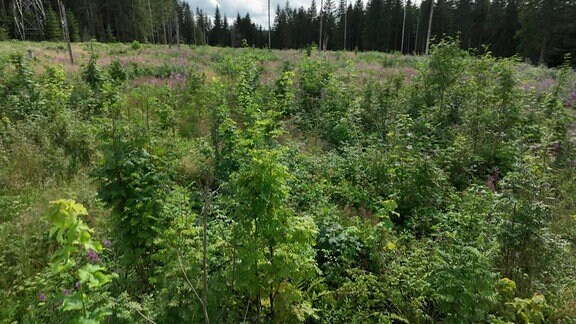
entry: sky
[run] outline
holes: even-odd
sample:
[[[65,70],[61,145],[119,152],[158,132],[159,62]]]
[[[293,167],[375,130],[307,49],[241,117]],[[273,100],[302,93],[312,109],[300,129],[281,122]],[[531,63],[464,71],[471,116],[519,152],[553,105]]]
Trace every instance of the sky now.
[[[186,0],[191,4],[191,8],[195,8],[197,7],[201,9],[210,16],[213,16],[216,6],[219,6],[222,15],[226,14],[229,20],[229,23],[232,24],[238,12],[243,16],[248,12],[255,23],[262,25],[264,29],[267,29],[267,0]],[[282,8],[286,5],[286,0],[271,0],[271,24],[273,25],[276,8],[279,3]],[[302,6],[308,8],[313,0],[290,0],[290,7],[295,8]],[[316,0],[317,6],[320,6],[320,0]],[[347,0],[351,3],[355,2],[357,0]],[[339,0],[334,1],[339,4]]]
[[[185,0],[190,3],[193,10],[197,7],[213,18],[216,6],[219,6],[222,16],[227,15],[229,24],[232,24],[239,12],[242,17],[248,12],[253,21],[257,24],[262,25],[263,29],[267,29],[268,20],[267,17],[267,0]],[[271,6],[271,24],[273,25],[277,6],[285,7],[286,0],[270,0]],[[291,8],[298,8],[301,6],[308,8],[313,0],[290,0],[289,2]],[[349,4],[354,4],[357,0],[347,0]],[[320,7],[320,0],[316,0],[317,7]],[[412,3],[420,3],[420,0],[412,0]],[[340,2],[340,0],[334,0],[337,6]],[[362,0],[366,4],[367,0]]]

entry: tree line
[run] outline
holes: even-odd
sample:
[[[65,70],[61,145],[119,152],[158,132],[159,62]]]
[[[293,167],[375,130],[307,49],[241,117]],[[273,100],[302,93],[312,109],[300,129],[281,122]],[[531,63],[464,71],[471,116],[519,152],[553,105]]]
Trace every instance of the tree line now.
[[[277,49],[300,48],[315,44],[329,50],[388,51],[419,54],[425,53],[429,26],[432,40],[447,36],[458,37],[462,49],[477,49],[482,52],[488,50],[497,56],[508,57],[517,54],[535,63],[560,64],[567,54],[576,53],[576,2],[569,0],[449,0],[426,0],[418,4],[410,0],[368,0],[366,4],[361,0],[322,0],[318,3],[313,0],[308,7],[293,8],[289,2],[276,6],[271,28],[272,38],[271,47]],[[179,0],[62,0],[68,11],[67,17],[72,41],[95,39],[104,42],[127,42],[136,40],[142,42],[169,44],[180,42],[188,44],[238,47],[243,45],[243,39],[252,47],[268,47],[268,33],[267,28],[257,24],[248,13],[231,18],[223,15],[217,6],[213,14],[192,8],[188,2]],[[36,40],[58,40],[61,36],[56,0],[44,1],[46,16],[44,20],[44,33],[30,38]],[[0,0],[0,38],[17,38],[12,11],[12,0]]]

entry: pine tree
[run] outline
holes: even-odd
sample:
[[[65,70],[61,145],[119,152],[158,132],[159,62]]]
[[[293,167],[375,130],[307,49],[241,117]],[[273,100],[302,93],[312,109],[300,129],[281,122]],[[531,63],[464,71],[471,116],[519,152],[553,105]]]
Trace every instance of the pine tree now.
[[[182,36],[184,40],[187,44],[195,44],[195,34],[194,36],[195,25],[194,18],[190,7],[188,3],[184,3],[183,10],[182,25],[181,30]]]
[[[222,45],[225,46],[231,46],[230,37],[229,38],[230,33],[230,29],[227,17],[225,13],[223,20],[223,25],[222,36]]]
[[[49,41],[56,41],[62,39],[62,32],[60,20],[56,13],[52,7],[48,7],[48,9],[46,12],[45,35],[45,39]]]
[[[327,50],[329,48],[328,43],[330,40],[335,38],[336,20],[336,6],[334,0],[327,0],[324,2],[323,15],[323,34],[322,45],[324,50]]]
[[[78,23],[73,13],[69,11],[66,15],[67,16],[67,20],[71,42],[79,42],[82,40],[80,36],[80,32]]]
[[[223,41],[222,36],[223,25],[219,7],[217,5],[215,11],[213,27],[211,31],[211,37],[210,44],[212,45],[216,45],[221,46]]]
[[[376,50],[381,49],[381,43],[380,38],[381,32],[380,27],[382,24],[383,0],[369,0],[366,9],[365,23],[364,36],[364,45],[365,49],[370,50]]]
[[[520,46],[521,51],[524,56],[539,64],[543,64],[547,59],[553,45],[552,39],[555,37],[557,32],[562,29],[563,22],[561,18],[562,11],[560,1],[552,0],[528,0],[523,2],[520,14],[520,18],[521,28],[519,32]],[[564,9],[569,11],[569,8]]]
[[[356,49],[363,50],[363,44],[364,22],[364,5],[362,0],[357,0],[353,7],[352,14],[348,17],[349,21],[350,47]]]

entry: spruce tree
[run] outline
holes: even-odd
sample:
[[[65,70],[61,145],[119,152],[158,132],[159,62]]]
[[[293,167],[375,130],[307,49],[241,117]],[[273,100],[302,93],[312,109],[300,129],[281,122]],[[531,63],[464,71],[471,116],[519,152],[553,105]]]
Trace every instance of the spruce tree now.
[[[60,20],[56,13],[52,7],[48,7],[48,9],[46,12],[45,35],[45,40],[52,41],[59,41],[62,37],[62,33]]]
[[[69,31],[70,36],[70,40],[73,42],[79,42],[81,41],[79,25],[77,20],[72,12],[67,12],[66,17],[67,15],[67,20]]]

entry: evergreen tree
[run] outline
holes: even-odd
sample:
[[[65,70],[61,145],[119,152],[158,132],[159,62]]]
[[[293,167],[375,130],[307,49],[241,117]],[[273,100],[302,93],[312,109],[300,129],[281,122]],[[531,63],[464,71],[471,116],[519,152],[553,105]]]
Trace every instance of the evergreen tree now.
[[[215,45],[222,46],[223,40],[223,26],[222,17],[218,6],[217,5],[215,11],[213,27],[211,31],[210,41],[210,45]]]
[[[51,41],[57,41],[62,39],[62,32],[60,19],[52,7],[48,7],[46,12],[45,35],[45,39]]]
[[[382,48],[381,43],[381,32],[383,5],[383,0],[369,0],[367,4],[366,11],[364,28],[364,48],[368,50],[378,50]]]
[[[323,13],[322,17],[323,21],[323,35],[322,44],[325,50],[331,48],[329,49],[333,49],[333,46],[329,47],[329,40],[335,39],[336,25],[336,13],[337,15],[335,3],[333,0],[326,0],[324,3]]]
[[[472,39],[473,17],[473,7],[472,0],[457,0],[455,5],[456,5],[454,12],[454,23],[456,27],[455,31],[460,34],[460,38],[462,46],[467,49],[472,46]]]
[[[196,44],[195,33],[195,23],[193,14],[191,9],[188,3],[184,3],[183,10],[183,16],[181,24],[182,25],[181,29],[181,33],[183,38],[186,43],[191,44]]]
[[[71,12],[67,12],[66,17],[67,15],[67,21],[70,37],[71,42],[78,42],[82,41],[80,34],[79,25],[73,13]]]
[[[576,32],[574,21],[576,10],[576,3],[556,0],[527,0],[524,1],[519,14],[519,19],[521,27],[518,34],[520,43],[519,48],[523,56],[529,58],[536,63],[543,64],[547,62],[557,65],[562,62],[564,54],[569,53],[576,54],[576,45],[574,41],[574,36]]]
[[[225,14],[223,20],[222,39],[222,45],[225,46],[231,46],[230,37],[230,29],[227,16]]]
[[[364,5],[362,0],[357,0],[354,5],[351,16],[349,14],[348,20],[350,39],[350,47],[360,50],[364,49],[363,43],[364,25]]]
[[[431,29],[432,38],[437,40],[445,36],[458,36],[463,49],[482,49],[485,44],[495,56],[511,56],[518,53],[536,63],[561,64],[565,54],[572,53],[576,58],[576,3],[572,1],[550,0],[435,0],[434,13]],[[324,0],[319,3],[315,0],[311,0],[308,7],[292,8],[288,2],[277,6],[272,28],[274,48],[302,48],[312,43],[321,44],[319,32],[322,23],[322,39],[329,49],[342,49],[345,29],[347,49],[396,51],[401,49],[403,43],[405,52],[424,53],[429,16],[432,0],[424,0],[420,2],[401,0]],[[168,44],[173,42],[178,25],[182,41],[191,44],[222,46],[241,46],[242,39],[246,39],[251,46],[262,46],[268,43],[263,27],[255,25],[249,14],[243,16],[239,14],[233,22],[228,22],[222,12],[226,8],[216,7],[213,18],[197,7],[195,13],[187,0],[62,0],[67,10],[67,17],[72,41],[95,39],[102,41],[115,41],[130,42],[134,40]],[[45,40],[58,40],[62,38],[60,19],[53,6],[55,1],[46,2]],[[0,23],[4,37],[15,37],[10,0],[0,0]],[[318,5],[322,6],[322,22],[319,14]],[[404,21],[404,8],[407,16]]]

